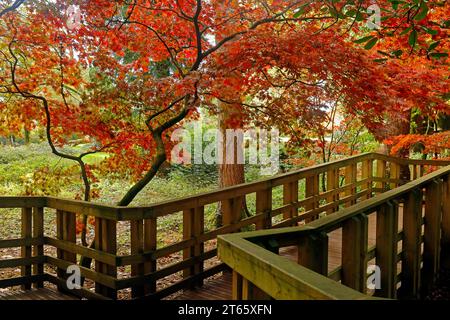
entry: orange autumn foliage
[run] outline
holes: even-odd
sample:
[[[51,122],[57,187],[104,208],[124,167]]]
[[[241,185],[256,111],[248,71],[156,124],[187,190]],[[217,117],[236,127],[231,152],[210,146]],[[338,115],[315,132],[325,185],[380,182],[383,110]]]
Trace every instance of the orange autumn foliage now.
[[[37,0],[26,2],[18,9],[1,17],[0,24],[0,70],[1,110],[9,115],[21,114],[17,117],[9,116],[6,122],[11,129],[18,130],[21,124],[32,119],[42,126],[51,118],[50,132],[57,147],[67,146],[72,135],[79,135],[96,150],[101,148],[110,155],[104,162],[103,171],[127,173],[135,183],[119,203],[127,206],[141,189],[151,181],[166,160],[170,160],[171,132],[189,119],[197,119],[201,106],[215,113],[218,99],[231,106],[239,120],[232,119],[233,124],[277,126],[285,133],[292,132],[288,121],[297,120],[305,127],[313,125],[321,119],[324,107],[341,96],[348,112],[361,117],[367,126],[375,131],[382,125],[386,114],[416,107],[426,110],[444,110],[447,106],[441,97],[447,88],[448,69],[438,68],[437,64],[445,65],[447,60],[443,57],[434,65],[422,67],[422,61],[430,56],[419,51],[433,40],[442,42],[432,51],[448,49],[446,19],[448,3],[442,8],[437,1],[426,1],[429,14],[417,21],[424,10],[412,1],[402,2],[396,9],[391,1],[377,1],[386,16],[382,30],[373,31],[380,39],[370,52],[353,43],[351,35],[364,36],[367,14],[365,10],[373,1],[330,1],[281,0],[267,1],[137,0],[132,2],[121,0],[57,0],[50,2]],[[378,57],[377,50],[386,46],[405,48],[408,44],[408,35],[417,31],[418,41],[413,53],[419,56],[418,60],[393,59],[381,63],[373,61]],[[81,20],[75,28],[70,27],[66,13],[69,5],[77,5],[81,13]],[[44,99],[48,104],[49,113],[42,112]],[[438,35],[431,35],[423,28],[433,28]],[[403,18],[406,12],[415,12],[414,17]]]
[[[423,135],[415,134],[395,136],[385,140],[384,142],[388,145],[392,147],[391,152],[392,154],[396,154],[399,150],[404,149],[410,150],[415,147],[419,145],[422,149],[422,154],[431,154],[435,155],[440,154],[444,151],[450,149],[450,131],[446,131],[442,132],[429,135]]]

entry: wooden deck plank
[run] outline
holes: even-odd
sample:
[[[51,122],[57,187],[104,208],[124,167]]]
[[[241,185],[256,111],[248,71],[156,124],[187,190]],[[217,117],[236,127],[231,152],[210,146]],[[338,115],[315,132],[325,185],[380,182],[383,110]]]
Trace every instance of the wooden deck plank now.
[[[225,272],[219,277],[214,279],[210,279],[206,281],[202,287],[191,290],[186,290],[180,295],[175,300],[231,300],[231,272]]]
[[[26,290],[10,291],[0,292],[0,300],[78,300],[77,298],[63,294],[54,290],[50,288],[38,288],[40,289]]]

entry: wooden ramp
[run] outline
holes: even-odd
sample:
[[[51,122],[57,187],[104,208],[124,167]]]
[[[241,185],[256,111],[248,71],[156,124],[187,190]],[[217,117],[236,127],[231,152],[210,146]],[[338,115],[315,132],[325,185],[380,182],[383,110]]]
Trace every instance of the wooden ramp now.
[[[36,289],[24,291],[25,290],[14,291],[0,292],[0,300],[79,300],[76,298],[71,296],[65,295],[57,291],[50,288],[39,288],[41,289]]]
[[[177,296],[176,300],[231,300],[231,287],[232,278],[230,272],[224,272],[220,277],[213,279],[206,280],[203,286],[199,288],[191,290],[185,290],[181,295]],[[342,231],[339,229],[329,234],[329,257],[328,266],[329,272],[342,265]],[[369,233],[368,244],[369,248],[375,245],[376,241],[376,214],[369,215]],[[279,254],[296,262],[298,254],[298,250],[297,246],[281,248]],[[402,207],[400,207],[399,214],[399,221],[402,222]]]

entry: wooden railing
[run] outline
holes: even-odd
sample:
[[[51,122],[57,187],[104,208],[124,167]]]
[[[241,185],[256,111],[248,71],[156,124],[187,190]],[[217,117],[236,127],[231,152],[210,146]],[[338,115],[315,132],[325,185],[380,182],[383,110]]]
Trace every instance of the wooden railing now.
[[[428,175],[328,216],[310,223],[304,226],[225,235],[219,237],[219,257],[233,269],[233,298],[238,299],[252,299],[266,297],[278,299],[371,299],[372,297],[414,299],[423,298],[429,293],[439,273],[441,266],[450,267],[450,165]],[[340,266],[329,271],[329,253],[330,240],[337,231],[341,233]],[[297,263],[277,254],[282,247],[298,246]],[[379,284],[371,294],[366,286],[368,277],[375,278],[379,275]],[[369,274],[367,267],[370,260],[380,269],[378,274]],[[369,246],[369,229],[374,229],[375,245]],[[371,221],[376,226],[369,228]]]
[[[217,258],[216,240],[218,235],[236,232],[246,229],[255,230],[301,225],[309,222],[314,223],[335,216],[335,212],[359,203],[406,182],[399,179],[399,165],[409,165],[416,172],[411,178],[417,178],[442,166],[450,164],[446,162],[398,159],[377,154],[362,154],[354,157],[280,175],[267,179],[202,194],[155,204],[145,207],[120,207],[48,197],[0,197],[0,208],[13,208],[21,210],[21,238],[0,241],[0,269],[21,267],[21,276],[0,279],[0,288],[22,285],[24,289],[43,286],[44,282],[54,283],[61,291],[66,291],[66,269],[79,261],[81,256],[95,260],[94,269],[80,267],[83,278],[87,279],[82,288],[69,292],[81,297],[100,299],[115,299],[121,291],[128,298],[127,291],[131,289],[130,297],[160,299],[170,295],[180,290],[202,285],[204,279],[227,269]],[[95,217],[94,246],[83,247],[76,235],[76,216],[82,214]],[[168,242],[161,238],[161,231],[168,218],[182,229],[182,238]],[[205,212],[213,212],[220,202],[223,218],[223,227],[212,229],[205,221]],[[20,257],[3,259],[1,253],[4,248],[19,248]],[[252,214],[249,218],[241,219],[241,207],[244,197]],[[93,281],[96,291],[90,290]],[[124,244],[122,240],[124,233],[127,238]]]

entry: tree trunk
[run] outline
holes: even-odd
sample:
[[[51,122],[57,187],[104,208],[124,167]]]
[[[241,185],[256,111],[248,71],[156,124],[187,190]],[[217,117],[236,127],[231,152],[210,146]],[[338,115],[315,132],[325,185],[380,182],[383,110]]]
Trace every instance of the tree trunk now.
[[[17,146],[15,144],[15,137],[14,135],[10,135],[9,140],[10,138],[10,145],[13,147]]]
[[[142,190],[156,175],[158,171],[167,158],[161,132],[156,132],[158,133],[153,133],[153,137],[156,143],[157,147],[156,153],[152,161],[151,167],[143,177],[142,179],[141,179],[130,188],[117,205],[120,206],[128,206],[134,199]]]
[[[222,111],[219,116],[218,124],[223,138],[223,142],[221,146],[220,154],[222,162],[219,166],[219,187],[224,188],[243,183],[245,183],[245,167],[243,162],[238,163],[238,157],[239,151],[243,151],[244,146],[239,142],[243,140],[243,132],[236,132],[236,136],[234,136],[232,144],[227,143],[226,133],[227,135],[227,129],[242,129],[242,123],[239,123],[237,128],[232,128],[228,122],[231,119],[236,120],[236,115],[231,112],[229,106],[225,104],[222,104]],[[216,215],[216,226],[220,228],[223,224],[223,209],[224,204],[220,201]],[[241,218],[244,218],[249,216],[245,198],[242,199]],[[227,161],[227,153],[229,159],[233,159],[232,164],[231,161]]]
[[[390,129],[390,136],[405,135],[410,134],[411,122],[411,109],[402,113],[394,114],[391,117],[392,121],[389,125]],[[409,181],[411,177],[410,169],[408,165],[400,165],[400,179],[404,181]],[[395,156],[403,158],[409,158],[410,149],[404,148],[399,150]]]
[[[441,114],[438,119],[439,126],[442,131],[445,131],[450,130],[450,115],[446,114]]]
[[[376,137],[378,141],[382,141],[389,137],[401,135],[406,135],[411,133],[411,110],[408,110],[404,112],[393,112],[388,114],[388,118],[385,123],[381,128],[371,129],[371,133]],[[400,176],[399,178],[405,181],[409,181],[411,176],[410,170],[408,165],[400,165]],[[405,148],[398,151],[394,156],[405,158],[409,158],[410,150]],[[386,153],[391,155],[391,147],[386,146]]]
[[[25,144],[28,145],[30,144],[30,135],[31,135],[30,131],[26,128],[24,128],[24,136]]]

